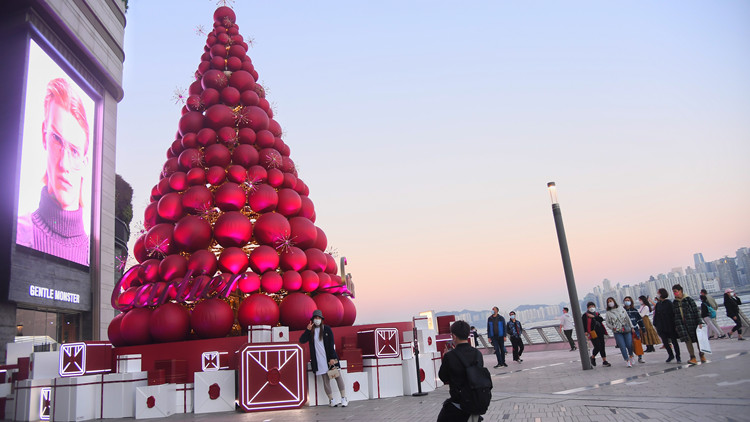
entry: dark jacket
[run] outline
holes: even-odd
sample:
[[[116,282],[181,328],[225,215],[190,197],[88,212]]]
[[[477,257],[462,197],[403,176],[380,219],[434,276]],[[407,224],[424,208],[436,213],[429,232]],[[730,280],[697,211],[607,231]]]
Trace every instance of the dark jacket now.
[[[631,323],[635,331],[644,330],[645,328],[642,318],[638,310],[631,306],[631,307],[625,309],[631,321]]]
[[[593,314],[589,312],[585,312],[582,316],[583,326],[586,333],[593,331],[597,334],[597,338],[601,338],[608,334],[604,325],[604,320],[598,312]]]
[[[657,302],[655,306],[653,326],[654,325],[660,335],[669,338],[676,338],[675,324],[674,322],[675,316],[672,303],[668,298]]]
[[[522,336],[523,329],[521,324],[518,320],[514,321],[512,320],[507,323],[507,331],[508,335],[512,337],[519,338]]]
[[[706,301],[702,301],[700,307],[700,316],[701,318],[710,317],[710,313],[708,309],[708,305],[707,305]]]
[[[446,352],[442,359],[441,367],[438,372],[438,376],[444,383],[449,385],[450,400],[456,403],[460,403],[460,391],[467,384],[466,375],[466,369],[456,354],[460,354],[468,365],[472,364],[476,359],[478,366],[483,367],[483,356],[478,350],[472,347],[467,343],[460,343],[452,350]]]
[[[739,306],[741,302],[740,298],[731,296],[725,292],[724,297],[724,304],[727,316],[731,318],[736,317],[734,316],[739,316]]]
[[[488,326],[487,330],[489,339],[490,338],[506,337],[505,330],[505,322],[504,317],[498,314],[497,318],[491,315],[488,319]]]
[[[674,312],[675,328],[678,338],[684,342],[690,341],[691,342],[697,343],[696,329],[698,325],[703,323],[700,319],[698,307],[693,299],[688,296],[683,296],[683,299],[675,299],[673,303]]]
[[[338,360],[338,356],[335,350],[333,333],[329,325],[321,324],[321,327],[323,331],[323,341],[326,352],[326,361],[333,359]],[[317,363],[316,350],[315,350],[313,334],[315,327],[311,330],[305,330],[299,339],[299,343],[303,343],[307,342],[309,345],[309,350],[311,361],[311,365],[313,373],[318,372]]]

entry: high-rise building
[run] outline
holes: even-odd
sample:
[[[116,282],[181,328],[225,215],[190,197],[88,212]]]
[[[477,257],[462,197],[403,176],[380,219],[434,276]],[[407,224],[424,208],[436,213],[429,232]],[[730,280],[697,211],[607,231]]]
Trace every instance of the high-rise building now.
[[[605,278],[602,283],[603,288],[604,292],[607,292],[612,290],[611,281]]]
[[[744,247],[737,250],[736,259],[737,268],[739,280],[739,286],[745,286],[750,285],[750,248]]]
[[[707,272],[706,263],[705,261],[702,253],[695,253],[694,255],[694,259],[695,267],[698,272]]]
[[[735,259],[725,256],[724,258],[714,261],[718,274],[721,289],[734,288],[739,285],[739,279]]]

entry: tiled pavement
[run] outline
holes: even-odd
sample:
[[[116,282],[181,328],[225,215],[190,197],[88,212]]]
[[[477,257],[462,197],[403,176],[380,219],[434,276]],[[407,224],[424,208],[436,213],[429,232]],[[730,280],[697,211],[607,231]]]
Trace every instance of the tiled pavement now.
[[[606,368],[599,365],[592,371],[582,371],[578,352],[558,351],[528,353],[522,364],[510,363],[510,368],[492,369],[494,385],[492,403],[484,421],[750,421],[750,341],[716,340],[711,342],[714,350],[708,363],[694,366],[686,365],[687,355],[683,348],[683,364],[665,363],[666,352],[662,350],[645,354],[646,363],[628,369],[617,349],[608,346],[607,351],[612,367]],[[422,397],[406,397],[352,402],[348,408],[308,407],[296,410],[256,413],[229,413],[198,415],[173,415],[168,421],[361,421],[435,421],[442,402],[448,397],[448,387],[444,386]],[[485,364],[490,367],[495,363],[494,356],[485,356]]]

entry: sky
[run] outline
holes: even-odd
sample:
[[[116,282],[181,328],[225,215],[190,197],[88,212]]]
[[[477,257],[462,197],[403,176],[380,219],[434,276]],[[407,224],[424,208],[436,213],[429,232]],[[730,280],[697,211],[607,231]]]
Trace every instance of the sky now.
[[[407,320],[423,311],[500,308],[503,313],[521,304],[568,302],[568,295],[546,182],[556,182],[579,297],[607,278],[614,283],[635,284],[676,267],[693,266],[693,254],[701,251],[708,262],[750,245],[750,3],[743,1],[524,2],[370,1],[238,1],[233,4],[241,35],[253,41],[249,52],[302,180],[309,186],[319,225],[338,257],[345,256],[356,287],[357,323]],[[186,90],[200,61],[206,36],[195,34],[199,25],[210,29],[216,2],[205,0],[130,0],[125,35],[124,100],[118,105],[117,170],[134,188],[134,224],[140,221],[177,129],[181,105],[174,102],[175,90]]]

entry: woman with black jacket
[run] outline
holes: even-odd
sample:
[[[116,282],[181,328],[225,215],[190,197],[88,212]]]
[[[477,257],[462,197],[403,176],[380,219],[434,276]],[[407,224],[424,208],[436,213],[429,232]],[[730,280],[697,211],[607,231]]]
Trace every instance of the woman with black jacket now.
[[[657,302],[655,304],[654,319],[653,323],[668,353],[668,359],[666,360],[667,364],[676,358],[677,363],[681,363],[680,350],[674,323],[674,312],[672,303],[668,298],[668,291],[664,288],[660,288],[656,297]],[[674,347],[674,354],[672,348],[672,347]]]
[[[739,299],[731,288],[726,288],[724,296],[724,305],[726,310],[726,314],[735,324],[735,325],[728,334],[730,338],[732,333],[736,331],[738,334],[738,340],[745,340],[742,336],[742,321],[740,314],[739,305],[741,304],[741,300]]]
[[[583,325],[587,337],[591,341],[593,348],[592,354],[590,358],[593,366],[596,366],[596,355],[600,352],[603,362],[603,366],[610,367],[611,365],[608,361],[607,363],[604,337],[607,333],[606,329],[603,324],[604,320],[601,315],[597,312],[596,306],[594,302],[588,302],[587,307],[587,311],[582,315]]]
[[[335,350],[333,333],[331,327],[322,323],[324,318],[321,310],[315,310],[310,321],[305,331],[299,338],[300,343],[309,343],[309,349],[311,360],[311,365],[313,373],[319,378],[329,399],[329,406],[334,407],[338,405],[334,401],[330,384],[331,380],[328,375],[328,370],[334,367],[340,368],[337,354]],[[343,377],[340,373],[336,378],[337,384],[341,397],[341,403],[342,407],[348,406],[348,400],[346,397],[345,386]]]

